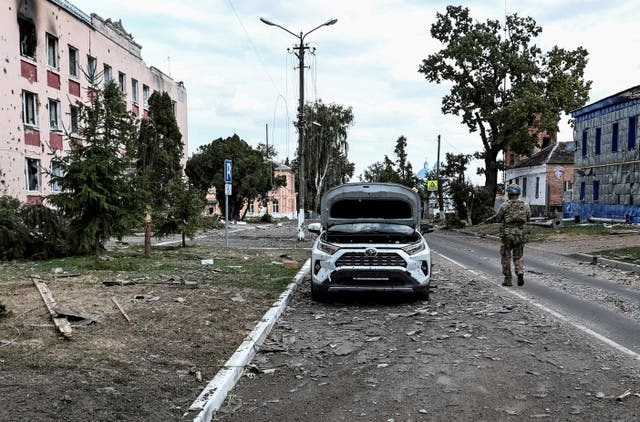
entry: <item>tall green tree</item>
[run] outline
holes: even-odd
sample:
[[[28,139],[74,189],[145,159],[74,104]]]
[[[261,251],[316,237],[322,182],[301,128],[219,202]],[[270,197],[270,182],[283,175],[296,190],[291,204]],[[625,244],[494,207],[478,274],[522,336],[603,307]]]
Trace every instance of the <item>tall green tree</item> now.
[[[203,193],[213,186],[216,190],[216,196],[224,211],[226,202],[224,172],[224,159],[230,159],[233,163],[232,194],[229,198],[229,207],[230,217],[234,219],[241,219],[240,213],[245,203],[256,200],[266,200],[270,191],[276,187],[285,185],[284,178],[273,178],[274,164],[265,160],[263,154],[249,145],[236,134],[227,138],[219,138],[206,145],[200,146],[197,152],[191,157],[187,163],[185,171],[192,184]]]
[[[353,123],[354,118],[352,108],[333,103],[327,104],[321,101],[305,104],[305,119],[307,123],[304,146],[305,162],[306,197],[305,202],[308,209],[319,211],[321,197],[327,189],[347,182],[353,175],[356,165],[348,160],[348,129]],[[294,171],[300,171],[297,159],[293,164]]]
[[[400,136],[396,142],[394,150],[395,160],[391,160],[386,154],[382,162],[377,162],[368,167],[365,171],[362,180],[368,182],[381,182],[398,183],[413,188],[421,189],[419,181],[413,170],[411,163],[407,159],[408,155],[406,151],[407,143],[406,137]]]
[[[136,164],[139,172],[143,179],[147,202],[155,213],[159,213],[171,205],[169,191],[172,181],[182,178],[182,168],[181,161],[184,155],[184,146],[173,108],[173,103],[167,92],[154,92],[149,98],[149,118],[141,120],[139,136],[135,146]]]
[[[79,114],[81,122],[80,140],[71,139],[71,150],[63,157],[59,159],[62,171],[60,176],[51,175],[51,182],[61,186],[62,192],[48,196],[46,200],[62,211],[70,224],[75,252],[93,252],[96,259],[100,256],[103,242],[114,236],[124,236],[142,217],[142,202],[133,160],[126,148],[137,136],[137,128],[133,116],[126,109],[126,105],[121,91],[112,81],[102,90],[95,88],[91,91],[91,100],[89,104],[79,103]]]
[[[538,141],[537,134],[545,131],[554,138],[562,113],[581,107],[587,101],[591,82],[583,80],[588,53],[582,46],[574,50],[566,50],[555,46],[545,54],[534,42],[542,30],[531,17],[521,17],[516,14],[507,16],[503,27],[499,21],[489,19],[485,22],[473,21],[468,8],[457,6],[448,6],[444,14],[438,13],[430,31],[431,36],[445,46],[422,61],[419,70],[429,82],[447,82],[452,84],[450,93],[442,98],[442,113],[459,115],[470,132],[479,132],[483,148],[474,155],[484,161],[484,167],[478,170],[485,175],[485,187],[489,193],[487,201],[492,205],[496,195],[498,170],[504,169],[504,163],[498,159],[499,153],[508,149],[521,154],[529,154]]]

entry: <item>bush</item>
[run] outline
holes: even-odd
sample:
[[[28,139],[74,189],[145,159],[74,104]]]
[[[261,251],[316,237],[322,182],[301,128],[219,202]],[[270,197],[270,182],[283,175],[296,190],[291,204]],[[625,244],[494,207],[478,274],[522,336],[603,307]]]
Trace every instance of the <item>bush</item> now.
[[[268,213],[266,213],[261,217],[260,221],[264,223],[273,223],[274,221],[274,219],[272,215]]]
[[[68,256],[71,252],[69,244],[68,226],[58,211],[46,207],[42,205],[30,205],[22,204],[17,199],[4,195],[0,200],[0,259],[5,260],[30,258],[28,259],[48,259],[56,257]]]
[[[225,226],[220,222],[220,217],[216,213],[212,215],[204,216],[198,216],[196,223],[198,229],[204,231],[218,229]]]

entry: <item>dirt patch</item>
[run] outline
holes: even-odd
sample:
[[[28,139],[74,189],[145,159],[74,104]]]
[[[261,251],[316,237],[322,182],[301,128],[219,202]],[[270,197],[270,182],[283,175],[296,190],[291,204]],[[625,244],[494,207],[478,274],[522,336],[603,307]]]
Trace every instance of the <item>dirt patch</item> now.
[[[291,230],[289,249],[280,249],[285,242],[276,235],[276,249],[219,248],[223,232],[210,233],[199,241],[200,247],[187,249],[188,261],[177,261],[157,272],[153,270],[120,271],[103,274],[96,272],[63,278],[53,271],[45,272],[46,263],[18,264],[25,271],[22,276],[14,274],[0,284],[0,301],[13,313],[0,321],[0,370],[2,374],[0,385],[0,420],[128,421],[179,420],[201,391],[259,320],[296,273],[297,269],[284,269],[280,264],[286,257],[302,264],[309,253],[295,242],[295,230]],[[59,306],[92,316],[99,322],[87,325],[73,323],[72,339],[63,339],[53,326],[51,317],[29,276],[34,274],[45,280]],[[271,226],[276,234],[283,229],[274,225],[245,233],[245,243],[251,247],[274,246],[266,234]],[[105,286],[102,281],[129,281],[136,284]],[[263,269],[259,274],[248,270],[249,264],[260,264]],[[212,257],[214,265],[201,265],[201,257]],[[114,302],[114,298],[131,320],[131,324]]]

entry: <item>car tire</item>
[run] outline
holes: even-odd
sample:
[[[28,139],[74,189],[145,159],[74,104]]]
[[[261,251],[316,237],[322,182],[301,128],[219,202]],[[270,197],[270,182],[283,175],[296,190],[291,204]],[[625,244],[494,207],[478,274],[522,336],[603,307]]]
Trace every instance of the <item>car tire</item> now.
[[[417,299],[423,301],[429,301],[429,288],[428,286],[424,289],[416,290],[415,293]]]
[[[328,297],[328,292],[324,291],[318,286],[311,282],[311,296],[313,301],[318,302],[326,302]]]

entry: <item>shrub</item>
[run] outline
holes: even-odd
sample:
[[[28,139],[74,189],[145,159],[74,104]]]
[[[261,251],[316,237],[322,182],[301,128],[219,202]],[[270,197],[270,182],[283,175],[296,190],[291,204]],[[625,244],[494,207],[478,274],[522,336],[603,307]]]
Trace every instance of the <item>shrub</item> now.
[[[273,223],[274,221],[274,219],[272,215],[268,213],[266,213],[261,217],[260,221],[264,223]]]

